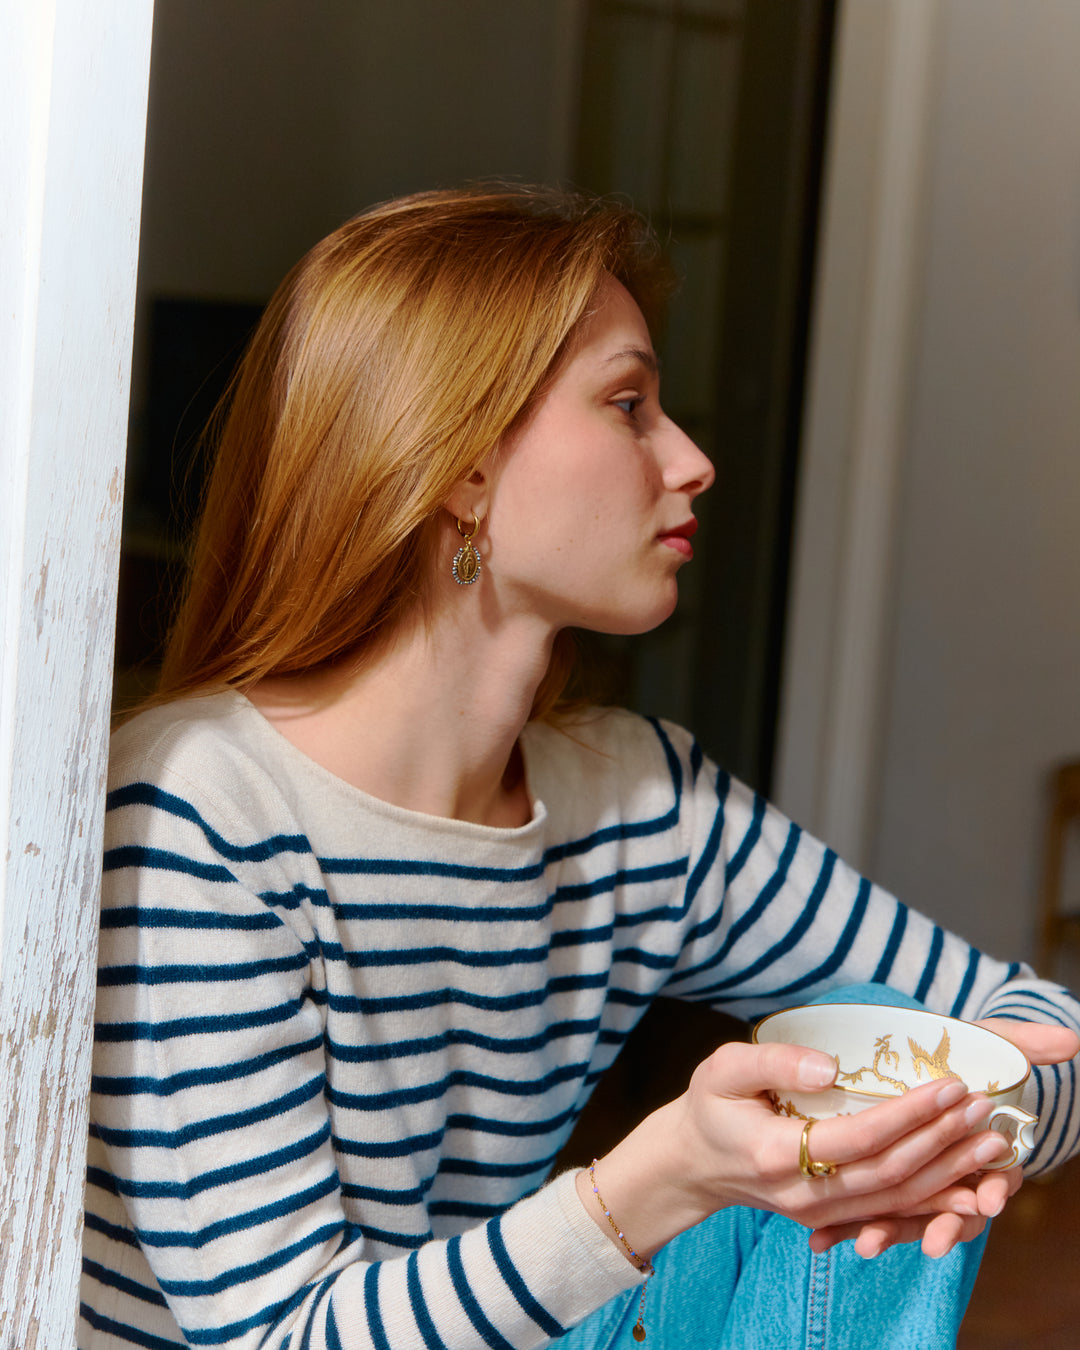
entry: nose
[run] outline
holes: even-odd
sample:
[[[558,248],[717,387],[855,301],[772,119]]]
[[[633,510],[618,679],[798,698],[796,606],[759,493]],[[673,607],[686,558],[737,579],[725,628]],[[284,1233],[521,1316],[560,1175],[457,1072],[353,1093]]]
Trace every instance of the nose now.
[[[667,490],[685,493],[692,498],[708,489],[716,479],[714,465],[689,436],[670,419],[666,418],[666,430],[663,466],[663,481]]]

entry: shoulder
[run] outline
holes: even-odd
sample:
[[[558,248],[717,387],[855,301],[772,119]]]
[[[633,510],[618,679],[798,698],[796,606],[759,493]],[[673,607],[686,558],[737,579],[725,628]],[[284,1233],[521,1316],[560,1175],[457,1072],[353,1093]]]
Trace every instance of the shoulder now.
[[[589,708],[556,721],[533,723],[522,737],[533,790],[551,805],[552,799],[572,802],[575,810],[593,811],[603,803],[618,804],[623,815],[677,806],[684,794],[696,784],[704,759],[692,735],[677,725],[618,708]]]
[[[106,807],[106,842],[142,837],[189,827],[217,841],[219,833],[245,841],[280,834],[301,834],[287,789],[288,770],[285,742],[268,726],[245,698],[233,690],[207,696],[180,700],[140,713],[118,728],[111,739]]]
[[[232,690],[201,697],[182,699],[142,712],[120,726],[110,740],[108,791],[112,792],[134,782],[156,782],[162,779],[187,780],[193,788],[201,792],[210,784],[251,769],[261,757],[256,714],[244,697]]]

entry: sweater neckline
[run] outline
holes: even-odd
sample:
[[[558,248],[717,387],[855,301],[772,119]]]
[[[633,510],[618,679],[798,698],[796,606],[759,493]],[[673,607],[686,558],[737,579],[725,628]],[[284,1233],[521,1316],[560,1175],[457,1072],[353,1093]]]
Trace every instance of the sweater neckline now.
[[[254,738],[268,746],[275,757],[286,759],[295,771],[318,782],[321,787],[331,789],[348,804],[402,825],[430,833],[434,831],[496,842],[521,843],[543,833],[548,813],[540,788],[543,756],[534,754],[535,724],[527,724],[519,738],[527,793],[532,809],[530,820],[519,826],[496,826],[428,813],[399,806],[371,794],[342,778],[312,758],[286,738],[240,690],[227,689],[220,695]]]

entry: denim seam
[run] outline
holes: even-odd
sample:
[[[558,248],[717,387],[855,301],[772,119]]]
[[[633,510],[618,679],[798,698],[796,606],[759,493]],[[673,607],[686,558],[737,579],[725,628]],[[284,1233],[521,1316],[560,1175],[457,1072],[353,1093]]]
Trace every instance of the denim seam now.
[[[826,1350],[828,1319],[828,1295],[830,1282],[832,1249],[823,1253],[810,1255],[809,1286],[807,1316],[806,1350]]]

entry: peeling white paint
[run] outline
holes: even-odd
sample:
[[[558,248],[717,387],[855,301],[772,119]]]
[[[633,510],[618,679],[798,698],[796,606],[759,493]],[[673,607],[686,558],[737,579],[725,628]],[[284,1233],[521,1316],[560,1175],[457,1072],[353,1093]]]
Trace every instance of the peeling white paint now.
[[[80,1255],[89,1057],[93,1014],[101,830],[152,6],[152,0],[37,0],[5,8],[5,36],[0,51],[0,287],[6,306],[0,317],[0,857],[0,1092],[4,1105],[0,1154],[0,1348],[58,1350],[73,1345]]]

